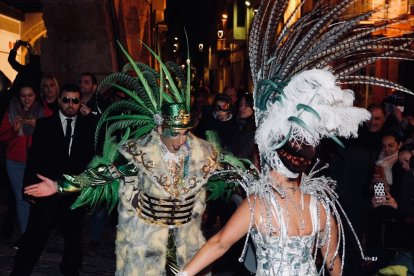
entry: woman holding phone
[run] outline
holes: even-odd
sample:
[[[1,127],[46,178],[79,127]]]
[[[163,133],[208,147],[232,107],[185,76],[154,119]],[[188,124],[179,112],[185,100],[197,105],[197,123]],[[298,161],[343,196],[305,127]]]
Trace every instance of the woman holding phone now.
[[[6,163],[7,171],[13,192],[15,196],[17,216],[21,234],[25,232],[27,224],[30,208],[29,203],[23,199],[22,195],[23,185],[23,179],[26,163],[27,151],[31,144],[32,135],[34,131],[37,119],[50,115],[42,106],[37,99],[37,96],[33,88],[29,86],[23,86],[19,92],[19,96],[11,100],[7,111],[2,121],[0,128],[0,142],[7,142],[6,159]]]

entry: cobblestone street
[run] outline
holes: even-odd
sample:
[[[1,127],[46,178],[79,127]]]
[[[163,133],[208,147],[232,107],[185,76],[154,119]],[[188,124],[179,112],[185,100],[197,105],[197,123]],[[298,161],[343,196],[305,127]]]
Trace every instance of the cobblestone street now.
[[[89,216],[87,216],[85,225],[83,266],[80,276],[98,276],[107,276],[114,275],[115,265],[114,243],[116,234],[116,228],[115,223],[111,219],[105,228],[100,246],[92,250],[88,248],[88,236]],[[50,236],[48,243],[33,271],[32,276],[60,276],[59,265],[63,248],[63,239],[59,232],[55,229]],[[14,256],[17,250],[13,248],[15,242],[18,238],[17,221],[12,237],[8,239],[0,238],[0,276],[9,276],[14,262]],[[224,257],[214,263],[212,276],[227,276],[234,275],[241,276],[252,275],[245,270],[242,265],[237,266],[238,268],[232,267],[231,263],[234,265],[235,262],[230,262]],[[0,203],[0,229],[4,224],[7,207]],[[241,251],[240,248],[232,257],[226,257],[236,261]]]
[[[115,225],[107,224],[100,246],[92,251],[87,248],[87,239],[84,239],[84,252],[83,265],[81,275],[98,275],[105,276],[114,275],[115,267],[114,242],[115,236]],[[63,241],[62,237],[57,230],[54,230],[49,239],[47,246],[43,252],[31,276],[54,276],[61,275],[59,272],[59,266],[61,255],[63,248]],[[17,250],[13,248],[14,244],[18,237],[16,236],[17,228],[16,228],[11,238],[6,240],[3,237],[0,241],[0,276],[5,276],[10,274],[14,261],[14,256]],[[0,224],[2,227],[6,211],[4,206],[0,206]],[[85,230],[88,228],[89,217],[87,217]],[[88,233],[85,231],[85,237],[88,237]]]

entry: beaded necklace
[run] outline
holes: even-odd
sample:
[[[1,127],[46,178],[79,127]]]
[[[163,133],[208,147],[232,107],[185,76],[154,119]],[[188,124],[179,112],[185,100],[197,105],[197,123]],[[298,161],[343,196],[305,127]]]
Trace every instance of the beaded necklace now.
[[[298,185],[287,186],[283,186],[277,182],[278,181],[270,176],[268,176],[269,180],[273,182],[274,183],[270,185],[280,196],[284,201],[287,225],[289,224],[290,219],[290,215],[288,211],[288,207],[289,203],[293,206],[296,212],[299,217],[299,229],[304,231],[305,227],[305,223],[303,215],[304,209],[304,204],[303,193],[301,193],[301,198],[300,205],[295,203],[293,199],[286,190],[292,190],[292,194],[295,195],[296,190],[300,190],[301,189],[300,184]]]

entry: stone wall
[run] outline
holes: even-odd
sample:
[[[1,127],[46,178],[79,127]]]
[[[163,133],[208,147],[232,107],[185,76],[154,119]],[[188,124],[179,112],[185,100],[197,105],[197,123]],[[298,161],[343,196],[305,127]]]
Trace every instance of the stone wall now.
[[[71,82],[76,82],[78,75],[82,72],[92,72],[100,79],[117,69],[116,55],[115,53],[113,33],[109,8],[107,0],[84,0],[80,1],[66,0],[41,0],[43,8],[44,21],[47,31],[47,37],[42,42],[42,51],[41,58],[43,72],[54,74],[57,78],[60,84]]]
[[[151,60],[149,52],[143,49],[142,41],[152,47],[151,16],[151,1],[146,0],[42,0],[44,20],[47,31],[47,37],[42,42],[42,53],[41,58],[43,71],[55,75],[60,83],[75,82],[80,72],[90,72],[96,75],[99,81],[108,74],[117,70],[119,65],[123,65],[126,60],[115,44],[116,38],[122,43],[134,59],[148,64]]]

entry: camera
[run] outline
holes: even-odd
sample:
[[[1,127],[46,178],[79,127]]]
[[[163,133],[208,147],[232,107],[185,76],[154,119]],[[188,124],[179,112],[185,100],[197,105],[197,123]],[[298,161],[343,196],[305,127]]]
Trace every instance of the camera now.
[[[25,41],[21,41],[21,44],[27,48],[31,48],[31,46],[29,42]]]
[[[15,43],[17,44],[18,43],[21,45],[19,46],[23,46],[29,49],[30,47],[31,49],[31,44],[29,42],[21,40],[19,40]]]

